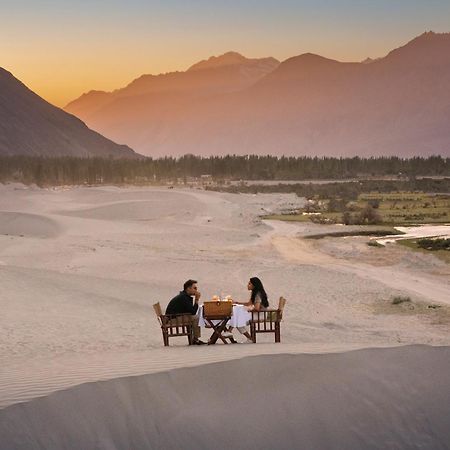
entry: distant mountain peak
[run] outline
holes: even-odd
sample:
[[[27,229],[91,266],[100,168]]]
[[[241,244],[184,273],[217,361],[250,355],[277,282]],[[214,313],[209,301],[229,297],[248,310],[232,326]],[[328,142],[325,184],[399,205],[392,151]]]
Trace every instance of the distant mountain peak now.
[[[433,31],[429,30],[431,31],[427,31],[416,37],[413,41],[429,39],[446,37],[450,37],[450,33],[437,33]]]
[[[327,66],[343,64],[337,61],[323,57],[319,55],[311,53],[306,53],[300,55],[289,58],[281,63],[280,65],[274,73],[285,73],[293,71],[297,72],[301,71],[305,71],[320,69]]]
[[[305,53],[300,55],[289,58],[282,63],[283,64],[299,63],[306,64],[315,64],[320,63],[318,64],[329,63],[337,63],[339,62],[334,60],[312,53]]]
[[[413,45],[427,44],[440,41],[449,41],[450,39],[450,33],[438,33],[431,31],[426,31],[420,35],[410,41],[404,46],[402,47],[405,47]]]
[[[326,58],[320,55],[314,53],[306,52],[308,53],[301,54],[296,57],[298,58],[312,60],[322,59],[326,59]]]
[[[237,52],[230,51],[218,56],[211,56],[210,58],[201,61],[191,66],[187,71],[201,70],[221,67],[241,64],[253,61],[258,61],[258,59],[247,58]],[[274,59],[272,58],[261,58],[260,60],[270,59]]]
[[[105,91],[97,90],[91,90],[89,91],[84,93],[78,98],[81,99],[86,99],[86,98],[98,100],[103,97],[106,97],[109,93]],[[76,100],[68,103],[65,108],[67,108],[71,106]]]
[[[436,33],[432,31],[427,31],[418,36],[399,48],[393,50],[387,55],[386,59],[391,59],[406,58],[416,63],[422,63],[426,60],[434,59],[439,60],[439,56],[444,59],[448,59],[448,45],[450,45],[450,33]]]

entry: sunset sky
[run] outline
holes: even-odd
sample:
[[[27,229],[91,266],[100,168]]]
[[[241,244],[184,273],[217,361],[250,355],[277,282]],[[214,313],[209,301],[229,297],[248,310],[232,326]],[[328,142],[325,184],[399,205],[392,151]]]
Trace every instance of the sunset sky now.
[[[357,61],[370,57],[384,56],[388,51],[405,43],[425,31],[450,32],[450,0],[231,0],[225,1],[205,0],[41,0],[0,0],[0,66],[8,70],[45,99],[61,107],[90,89],[112,90],[123,86],[144,73],[158,73],[185,69],[197,61],[232,50],[249,57],[273,56],[280,60],[306,52],[311,52],[343,61]]]

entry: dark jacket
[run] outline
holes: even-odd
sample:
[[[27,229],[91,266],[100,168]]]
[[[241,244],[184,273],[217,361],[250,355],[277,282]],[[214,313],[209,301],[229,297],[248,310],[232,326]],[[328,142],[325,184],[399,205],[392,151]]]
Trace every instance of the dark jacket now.
[[[193,304],[193,300],[191,296],[190,296],[184,291],[182,291],[170,301],[166,309],[166,315],[181,314],[185,314],[196,315],[198,308],[198,304],[196,303]]]

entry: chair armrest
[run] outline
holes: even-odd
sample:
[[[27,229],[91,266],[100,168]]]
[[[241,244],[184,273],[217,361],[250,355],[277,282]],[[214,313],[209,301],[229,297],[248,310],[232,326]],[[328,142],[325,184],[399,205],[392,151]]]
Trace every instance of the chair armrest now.
[[[161,316],[161,320],[163,325],[173,326],[180,325],[190,325],[192,324],[191,320],[192,314],[183,313],[181,314],[177,314],[163,315]],[[177,323],[172,323],[170,322],[175,319]]]
[[[189,316],[187,317],[193,316],[193,314],[185,313],[181,313],[177,314],[165,314],[162,316],[170,318],[182,317]]]
[[[251,311],[252,317],[251,321],[259,322],[266,321],[271,322],[275,322],[281,320],[281,311],[278,309],[264,309],[266,310],[256,311],[255,310]]]

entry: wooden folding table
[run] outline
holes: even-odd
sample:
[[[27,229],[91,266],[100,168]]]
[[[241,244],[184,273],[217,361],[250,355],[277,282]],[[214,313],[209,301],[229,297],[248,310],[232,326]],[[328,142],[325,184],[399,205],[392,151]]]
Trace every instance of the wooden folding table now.
[[[209,345],[214,345],[219,338],[224,344],[228,344],[227,339],[229,339],[231,343],[236,343],[233,337],[227,337],[223,336],[224,331],[226,331],[227,323],[231,319],[233,308],[232,302],[222,301],[211,301],[209,302],[204,302],[203,307],[203,318],[208,327],[212,328],[214,330],[208,342]]]

